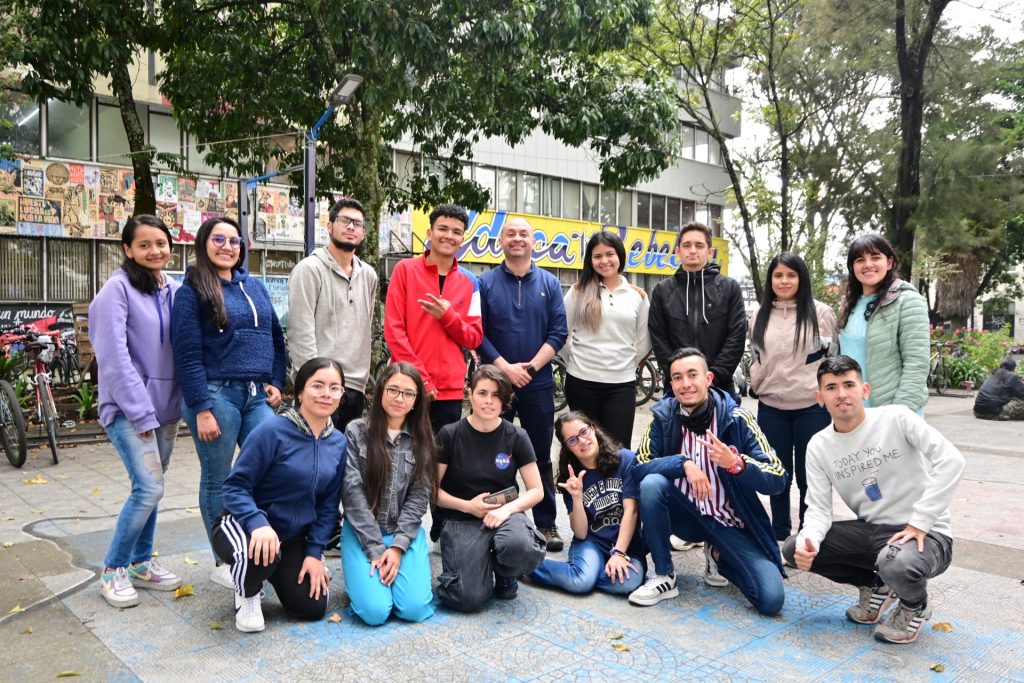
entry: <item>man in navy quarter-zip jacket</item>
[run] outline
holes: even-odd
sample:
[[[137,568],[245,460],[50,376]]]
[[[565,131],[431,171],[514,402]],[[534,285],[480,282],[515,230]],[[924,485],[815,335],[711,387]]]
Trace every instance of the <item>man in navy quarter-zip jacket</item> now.
[[[517,415],[533,446],[541,473],[545,498],[533,508],[534,522],[547,540],[547,550],[560,551],[564,545],[555,526],[555,491],[550,454],[553,434],[554,404],[553,393],[554,385],[550,361],[565,343],[568,333],[561,286],[556,277],[532,263],[532,254],[536,240],[531,226],[524,218],[516,216],[506,220],[498,237],[506,261],[479,277],[484,338],[478,350],[483,362],[495,364],[513,383],[517,399],[503,417],[511,421]]]

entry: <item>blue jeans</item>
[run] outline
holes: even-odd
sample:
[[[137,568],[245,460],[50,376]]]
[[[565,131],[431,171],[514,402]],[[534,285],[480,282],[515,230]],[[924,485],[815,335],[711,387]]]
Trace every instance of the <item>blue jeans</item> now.
[[[590,539],[580,540],[573,537],[568,553],[569,562],[562,562],[549,559],[544,559],[539,567],[528,576],[535,583],[556,587],[571,593],[586,594],[595,590],[611,594],[629,594],[640,586],[644,577],[643,558],[631,558],[633,564],[640,567],[639,571],[628,570],[629,576],[623,583],[613,582],[604,571],[609,555],[603,551],[597,543]]]
[[[532,391],[518,391],[513,407],[503,413],[503,417],[511,422],[518,415],[522,428],[526,431],[535,453],[544,491],[544,498],[531,510],[536,527],[556,527],[556,492],[553,475],[551,456],[552,441],[554,434],[554,387],[549,388]]]
[[[675,573],[669,543],[669,535],[674,534],[689,541],[706,541],[719,551],[718,572],[736,586],[760,613],[770,616],[776,614],[781,610],[784,600],[784,591],[781,571],[772,558],[768,557],[749,530],[725,526],[709,516],[702,515],[696,506],[669,479],[659,474],[650,474],[641,481],[639,512],[644,531],[644,538],[650,550],[657,575]]]
[[[199,505],[205,528],[212,544],[212,523],[223,508],[222,485],[230,471],[237,446],[241,446],[250,432],[265,420],[273,417],[274,413],[266,403],[263,384],[228,380],[209,380],[208,385],[209,396],[212,403],[211,409],[221,431],[220,437],[205,443],[198,438],[197,419],[196,412],[183,402],[182,409],[183,416],[192,434],[201,468],[199,487]]]
[[[385,623],[392,611],[398,618],[412,622],[422,622],[433,615],[430,563],[425,531],[421,528],[403,556],[397,576],[391,586],[386,586],[381,582],[378,574],[370,575],[370,563],[355,533],[349,524],[342,524],[341,552],[346,591],[350,597],[352,610],[366,625],[375,626]],[[383,535],[384,545],[390,547],[394,535]]]
[[[829,425],[831,421],[828,411],[816,404],[806,408],[794,410],[784,410],[771,407],[763,402],[758,403],[757,422],[789,475],[784,492],[770,497],[772,527],[777,540],[786,540],[792,532],[790,493],[792,482],[795,477],[799,492],[799,529],[802,525],[806,509],[805,498],[807,488],[806,475],[806,448],[811,437]]]
[[[117,416],[113,422],[104,429],[125,465],[131,482],[131,491],[120,512],[105,562],[105,567],[117,568],[148,560],[152,557],[158,505],[164,494],[164,474],[168,466],[177,431],[177,422],[161,426],[147,439],[142,438],[136,431],[131,421],[122,414]]]

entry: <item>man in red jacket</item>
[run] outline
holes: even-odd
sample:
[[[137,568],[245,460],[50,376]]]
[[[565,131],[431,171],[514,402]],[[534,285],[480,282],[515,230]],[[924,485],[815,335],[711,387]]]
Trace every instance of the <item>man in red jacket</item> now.
[[[469,271],[459,268],[455,256],[462,244],[469,219],[466,209],[449,204],[437,206],[430,215],[429,246],[422,256],[400,261],[393,271],[386,295],[384,334],[392,355],[391,362],[405,361],[414,365],[422,375],[426,392],[434,399],[431,408],[431,421],[435,434],[443,425],[460,420],[467,365],[462,348],[475,349],[483,338],[479,292],[476,277]]]

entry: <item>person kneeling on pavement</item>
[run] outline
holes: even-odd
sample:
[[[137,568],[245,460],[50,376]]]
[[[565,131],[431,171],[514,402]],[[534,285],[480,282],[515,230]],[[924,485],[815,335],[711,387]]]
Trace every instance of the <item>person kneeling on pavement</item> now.
[[[782,562],[769,519],[757,494],[774,495],[784,490],[788,475],[750,413],[738,406],[729,394],[712,386],[713,376],[701,351],[687,347],[677,350],[668,358],[672,395],[664,397],[652,409],[654,416],[638,450],[634,478],[640,482],[640,518],[656,572],[628,598],[634,605],[650,605],[679,595],[670,550],[670,533],[690,541],[705,541],[705,582],[713,586],[725,586],[731,581],[760,613],[771,616],[780,612],[784,601]]]
[[[966,462],[956,447],[915,413],[900,404],[865,409],[871,386],[863,381],[859,364],[847,356],[828,358],[819,366],[817,400],[831,413],[832,425],[813,436],[807,448],[807,508],[803,529],[785,542],[783,553],[791,564],[837,582],[859,587],[859,603],[847,609],[848,618],[860,624],[878,624],[873,633],[877,639],[898,644],[913,642],[932,613],[927,594],[927,580],[944,572],[951,562],[952,549],[950,504]],[[853,520],[832,522],[833,487],[857,517]],[[887,607],[898,598],[899,603],[882,622]]]
[[[512,384],[496,366],[484,364],[471,377],[470,415],[442,428],[437,437],[438,483],[437,502],[443,525],[440,538],[442,569],[435,592],[445,606],[459,611],[470,612],[479,610],[492,595],[501,599],[514,599],[518,591],[517,575],[531,573],[545,557],[546,540],[525,513],[544,498],[541,476],[527,432],[501,417],[513,396]],[[522,476],[527,490],[520,494],[516,480],[517,474]]]
[[[1000,364],[986,380],[979,391],[974,404],[974,416],[979,419],[1003,421],[1011,420],[1015,421],[1024,420],[1024,383],[1019,375],[1015,372],[1017,364],[1013,358],[1008,356],[1003,358]]]
[[[321,555],[336,522],[346,462],[346,438],[330,421],[344,393],[344,374],[338,362],[321,356],[307,361],[295,375],[296,409],[290,409],[258,425],[247,438],[223,487],[224,509],[214,522],[212,541],[215,551],[230,567],[235,589],[236,628],[246,633],[265,630],[261,602],[264,581],[270,580],[285,610],[293,617],[310,620],[322,619],[327,610],[329,575]]]

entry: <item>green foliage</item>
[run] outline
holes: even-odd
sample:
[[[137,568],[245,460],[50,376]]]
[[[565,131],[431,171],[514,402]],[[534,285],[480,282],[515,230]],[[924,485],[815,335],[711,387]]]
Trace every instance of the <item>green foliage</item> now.
[[[0,379],[12,382],[20,375],[25,366],[24,354],[19,351],[13,351],[6,355],[0,355]]]
[[[932,342],[953,342],[957,343],[956,350],[946,359],[949,368],[950,386],[961,387],[964,381],[972,381],[977,388],[999,364],[1000,360],[1008,353],[1015,343],[1009,335],[1009,326],[1004,326],[999,332],[980,330],[968,330],[964,328],[956,328],[948,333],[942,328],[933,328],[931,332]]]
[[[78,411],[79,419],[83,420],[94,413],[98,405],[98,392],[96,387],[92,384],[88,382],[82,382],[75,393],[71,397],[78,405]]]
[[[27,410],[32,393],[32,388],[27,377],[21,376],[14,382],[13,386],[18,403],[22,410]]]

